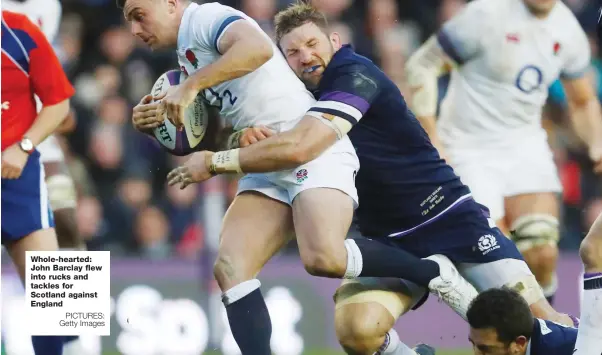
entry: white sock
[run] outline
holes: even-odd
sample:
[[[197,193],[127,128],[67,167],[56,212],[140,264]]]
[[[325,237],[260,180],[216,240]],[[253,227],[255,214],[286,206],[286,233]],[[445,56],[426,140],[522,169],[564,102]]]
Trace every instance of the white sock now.
[[[584,285],[583,300],[579,327],[577,339],[573,355],[598,355],[602,354],[602,273],[586,275],[584,277]]]
[[[352,239],[347,239],[344,243],[345,247],[347,251],[347,268],[345,273],[344,278],[348,279],[352,279],[358,277],[361,273],[363,266],[363,260],[361,252],[355,241]]]
[[[379,350],[373,355],[419,355],[417,353],[408,347],[408,346],[401,342],[397,333],[393,328],[386,335],[385,341]]]
[[[241,299],[257,289],[261,286],[260,280],[254,279],[251,280],[245,281],[231,288],[222,294],[222,301],[226,307],[227,306]]]

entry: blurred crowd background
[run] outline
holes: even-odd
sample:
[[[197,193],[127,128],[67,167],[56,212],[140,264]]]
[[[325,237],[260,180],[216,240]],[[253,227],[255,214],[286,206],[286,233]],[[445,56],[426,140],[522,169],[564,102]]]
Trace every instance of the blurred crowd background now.
[[[157,259],[174,257],[195,258],[207,245],[204,237],[207,221],[203,219],[203,208],[225,209],[236,191],[236,181],[232,179],[216,186],[224,197],[224,206],[206,205],[203,186],[192,186],[184,190],[166,187],[165,174],[181,159],[168,155],[150,138],[133,130],[130,121],[132,107],[150,90],[153,83],[163,72],[178,67],[175,55],[171,51],[151,52],[132,36],[113,0],[64,0],[60,34],[54,45],[67,73],[77,92],[72,101],[77,123],[75,130],[62,138],[69,165],[79,192],[78,220],[79,228],[92,250],[111,250],[114,255],[145,257]],[[404,94],[404,63],[411,54],[448,19],[465,6],[466,0],[314,0],[315,4],[328,15],[332,29],[337,31],[362,54],[379,63],[385,72],[396,81]],[[562,209],[562,248],[568,250],[575,250],[584,234],[598,214],[602,212],[602,179],[593,175],[587,153],[575,138],[570,126],[562,87],[557,83],[550,88],[550,97],[543,122],[550,132],[550,141],[564,186]],[[602,87],[599,80],[602,70],[596,38],[597,5],[591,0],[566,0],[567,5],[576,13],[584,29],[590,34],[593,57],[590,73],[602,100]],[[220,2],[240,9],[258,21],[268,34],[273,34],[273,15],[288,4],[290,0],[229,0]],[[441,78],[440,97],[445,95],[447,78]],[[295,252],[294,244],[287,250]]]

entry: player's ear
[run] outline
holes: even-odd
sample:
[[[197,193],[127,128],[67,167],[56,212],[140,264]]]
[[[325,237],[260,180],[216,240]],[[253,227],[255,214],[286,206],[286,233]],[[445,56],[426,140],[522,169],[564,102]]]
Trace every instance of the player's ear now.
[[[340,34],[337,32],[331,32],[329,36],[330,41],[335,51],[340,49],[342,45],[341,40]]]
[[[524,353],[523,350],[525,350],[527,348],[528,344],[528,339],[524,336],[518,336],[512,345],[513,347],[515,346],[519,352],[520,353]]]
[[[182,0],[166,0],[169,13],[170,14],[172,14],[176,12],[176,10],[178,3],[184,4]]]

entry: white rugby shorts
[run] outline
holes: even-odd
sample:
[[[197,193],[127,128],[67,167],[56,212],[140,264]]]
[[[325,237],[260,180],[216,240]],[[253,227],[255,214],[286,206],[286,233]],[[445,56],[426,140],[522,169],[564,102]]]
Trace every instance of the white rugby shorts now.
[[[445,146],[446,152],[449,162],[461,179],[470,189],[475,200],[489,208],[493,220],[499,220],[505,216],[504,201],[505,197],[534,193],[557,193],[562,191],[562,187],[552,153],[545,134],[541,133],[530,136],[514,139],[503,144],[482,144],[469,147],[465,145],[456,148],[453,143]]]
[[[358,204],[358,198],[355,183],[355,176],[359,170],[359,160],[349,138],[345,136],[314,160],[294,169],[267,173],[252,173],[244,175],[239,181],[237,194],[246,191],[257,191],[271,198],[282,202],[291,205],[295,197],[303,191],[314,188],[326,188],[337,189],[347,194],[353,199],[356,208]]]

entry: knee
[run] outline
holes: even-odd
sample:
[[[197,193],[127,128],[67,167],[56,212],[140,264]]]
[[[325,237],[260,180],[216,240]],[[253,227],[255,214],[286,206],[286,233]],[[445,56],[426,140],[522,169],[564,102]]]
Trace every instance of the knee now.
[[[343,253],[337,251],[325,249],[307,252],[301,251],[301,258],[305,269],[310,275],[335,278],[339,278],[345,276],[346,266],[346,255],[344,251],[344,247],[342,247]]]
[[[336,310],[335,321],[336,334],[339,342],[348,354],[374,354],[382,345],[385,339],[386,334],[392,327],[394,322],[390,314],[383,314],[388,311],[378,304],[365,304],[348,304]]]
[[[540,268],[545,269],[554,269],[559,255],[559,251],[557,245],[546,244],[533,248],[532,253],[534,255],[533,259],[535,259],[537,264]]]
[[[242,258],[238,258],[230,253],[224,251],[220,251],[214,264],[213,270],[214,276],[221,290],[226,291],[231,288],[242,282],[253,278],[254,277],[251,272],[244,267],[244,263],[240,262]]]
[[[524,257],[531,270],[539,282],[546,282],[555,271],[559,253],[558,249],[556,245],[545,244],[534,247],[529,250],[523,252]]]
[[[601,238],[597,238],[591,233],[582,241],[579,252],[584,265],[586,270],[595,269],[602,269],[602,235],[600,236]]]

